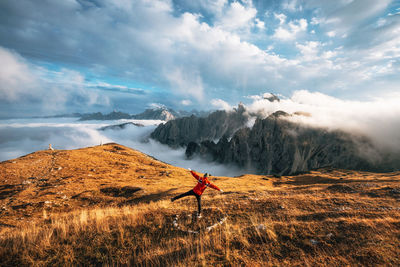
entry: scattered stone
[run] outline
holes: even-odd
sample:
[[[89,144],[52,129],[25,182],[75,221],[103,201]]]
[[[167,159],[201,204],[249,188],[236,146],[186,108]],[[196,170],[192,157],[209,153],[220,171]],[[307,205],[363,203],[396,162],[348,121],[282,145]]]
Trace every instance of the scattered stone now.
[[[267,229],[265,225],[264,224],[260,224],[255,227],[259,230],[261,230],[265,231]]]
[[[338,211],[342,211],[349,210],[352,209],[350,207],[342,206],[340,207],[334,208]]]
[[[130,197],[135,193],[143,189],[139,187],[123,186],[125,187],[111,187],[101,188],[100,191],[101,192],[107,195],[109,195],[115,197]]]
[[[32,206],[32,203],[28,202],[29,203],[26,203],[18,205],[11,206],[11,207],[13,210],[24,209],[29,206]]]
[[[337,184],[338,185],[332,185],[326,188],[331,192],[348,193],[356,193],[356,191],[351,187],[350,186]]]
[[[316,240],[312,239],[310,239],[311,244],[314,245],[318,245],[320,242]]]

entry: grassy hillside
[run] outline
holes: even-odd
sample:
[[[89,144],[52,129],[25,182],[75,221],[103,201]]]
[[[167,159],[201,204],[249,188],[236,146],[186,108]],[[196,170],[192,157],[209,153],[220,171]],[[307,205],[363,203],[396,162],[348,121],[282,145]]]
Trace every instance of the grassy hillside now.
[[[202,218],[196,220],[193,213],[196,208],[195,197],[189,197],[171,203],[168,198],[191,189],[195,185],[195,181],[188,171],[158,161],[137,151],[115,144],[100,146],[69,151],[41,151],[13,160],[0,163],[0,265],[94,265],[99,264],[120,265],[279,265],[400,265],[400,173],[389,173],[383,174],[324,169],[297,176],[280,177],[248,175],[237,177],[211,177],[212,181],[226,192],[222,194],[212,189],[207,189],[203,196],[204,213]]]

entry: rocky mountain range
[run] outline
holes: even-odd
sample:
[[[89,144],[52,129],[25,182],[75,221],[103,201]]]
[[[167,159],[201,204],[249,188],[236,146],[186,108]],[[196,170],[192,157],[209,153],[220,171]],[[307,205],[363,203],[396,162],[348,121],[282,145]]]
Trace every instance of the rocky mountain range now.
[[[325,129],[310,127],[291,122],[287,118],[290,114],[279,110],[266,118],[257,118],[252,128],[246,126],[255,114],[249,114],[243,105],[231,112],[217,111],[204,118],[198,118],[194,116],[173,120],[158,126],[151,135],[152,138],[172,147],[186,147],[186,155],[188,159],[198,156],[209,161],[227,164],[233,164],[259,173],[285,175],[295,174],[323,167],[332,167],[337,168],[381,172],[398,170],[400,161],[389,156],[381,155],[378,160],[367,155],[364,151],[372,151],[374,155],[382,154],[367,137],[355,136],[342,131],[329,131]],[[295,115],[304,115],[300,112]]]

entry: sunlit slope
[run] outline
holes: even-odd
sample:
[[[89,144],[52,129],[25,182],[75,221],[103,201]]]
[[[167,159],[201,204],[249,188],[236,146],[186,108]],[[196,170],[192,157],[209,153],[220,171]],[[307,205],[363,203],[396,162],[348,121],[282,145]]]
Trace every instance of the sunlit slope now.
[[[160,266],[217,265],[283,266],[304,265],[316,266],[357,265],[400,265],[400,173],[373,173],[331,169],[322,169],[296,176],[275,177],[271,176],[247,175],[236,177],[211,177],[214,183],[224,190],[223,194],[208,188],[203,195],[204,214],[200,220],[193,219],[193,213],[196,209],[195,199],[191,197],[172,202],[168,198],[192,188],[196,182],[187,170],[166,164],[132,149],[116,144],[106,145],[68,151],[39,151],[17,159],[0,163],[0,265],[16,266],[25,265],[156,265]]]
[[[181,193],[192,188],[197,183],[188,170],[180,168],[161,162],[138,151],[116,144],[107,144],[107,145],[71,150],[40,151],[12,160],[0,163],[0,196],[1,214],[0,223],[11,223],[11,221],[28,219],[36,213],[42,213],[42,210],[53,211],[68,211],[79,207],[130,204],[145,201],[155,201],[168,198],[175,194]],[[216,177],[211,176],[211,180],[227,192],[234,191],[264,190],[272,187],[271,181],[264,180],[261,176],[247,175],[240,178]],[[206,195],[214,195],[219,193],[213,190],[207,190]],[[196,165],[191,167],[196,171]]]

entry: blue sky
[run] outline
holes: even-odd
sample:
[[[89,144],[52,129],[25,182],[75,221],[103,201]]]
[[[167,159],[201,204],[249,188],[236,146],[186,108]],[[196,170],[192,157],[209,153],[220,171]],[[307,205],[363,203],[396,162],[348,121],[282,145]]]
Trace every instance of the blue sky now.
[[[2,0],[0,4],[0,102],[0,117],[63,113],[120,110],[134,114],[157,102],[177,109],[209,109],[249,101],[249,96],[270,92],[289,97],[296,91],[303,90],[318,92],[338,98],[361,101],[377,98],[389,98],[400,93],[400,0],[314,0],[254,1],[202,0],[194,1],[172,0],[91,0],[36,1],[32,0]]]

